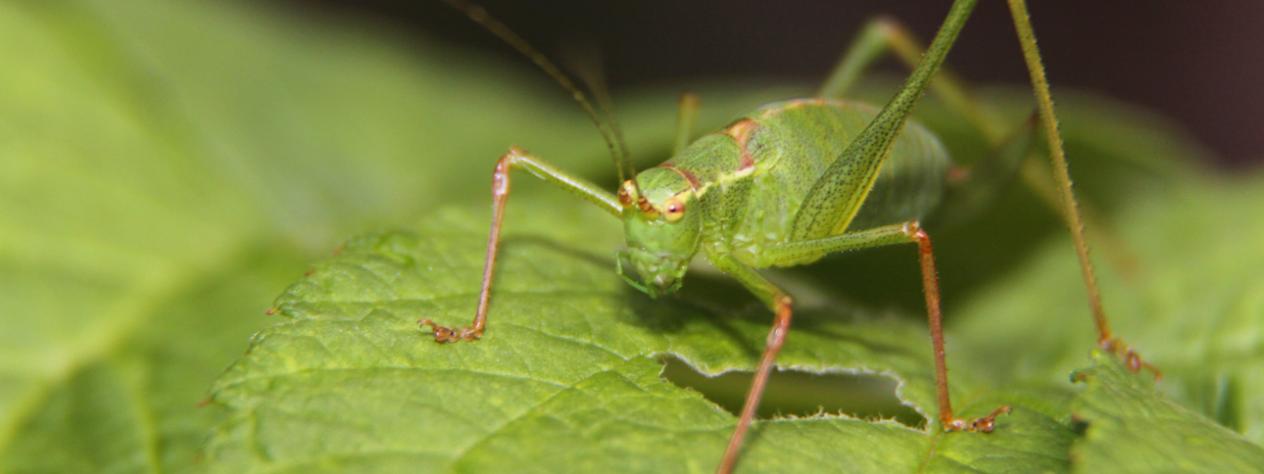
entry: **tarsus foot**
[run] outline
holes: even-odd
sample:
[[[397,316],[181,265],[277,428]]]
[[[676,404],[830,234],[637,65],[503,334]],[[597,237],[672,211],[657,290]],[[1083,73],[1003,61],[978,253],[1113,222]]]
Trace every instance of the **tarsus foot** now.
[[[481,337],[483,330],[480,328],[468,327],[457,329],[441,326],[429,319],[421,319],[417,321],[419,326],[429,326],[437,343],[444,343],[462,341],[472,341],[477,340]]]
[[[1099,341],[1100,347],[1104,350],[1123,358],[1126,366],[1134,373],[1146,369],[1153,373],[1156,381],[1161,380],[1162,376],[1162,372],[1155,366],[1143,360],[1133,349],[1120,339],[1114,338]]]
[[[972,420],[960,419],[953,419],[944,423],[945,431],[960,431],[989,433],[993,431],[995,427],[995,418],[1001,415],[1010,413],[1011,409],[1008,405],[1004,405],[994,410],[986,416]]]

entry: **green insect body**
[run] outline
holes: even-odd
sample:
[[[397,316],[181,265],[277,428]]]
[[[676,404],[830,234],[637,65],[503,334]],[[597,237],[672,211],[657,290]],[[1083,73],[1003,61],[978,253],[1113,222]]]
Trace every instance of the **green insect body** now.
[[[877,108],[857,102],[819,99],[803,99],[770,104],[740,119],[724,129],[698,139],[677,156],[636,176],[636,186],[626,182],[619,193],[624,206],[635,206],[639,212],[626,212],[623,217],[628,248],[619,255],[620,271],[631,284],[654,297],[677,289],[690,261],[700,249],[706,255],[731,255],[739,262],[753,268],[802,265],[827,255],[822,250],[777,254],[763,251],[796,240],[799,210],[813,186],[879,112]],[[938,139],[920,124],[910,121],[894,140],[889,157],[860,157],[849,167],[864,186],[855,189],[854,206],[840,214],[831,232],[818,237],[841,234],[848,228],[865,229],[923,219],[940,201],[949,164],[948,154]]]
[[[933,352],[939,427],[947,431],[992,432],[997,417],[1010,409],[1004,405],[979,419],[955,418],[949,396],[938,286],[930,237],[919,222],[943,203],[977,201],[1026,156],[1038,122],[1019,125],[1008,141],[995,136],[996,124],[980,123],[978,110],[950,77],[939,77],[935,88],[947,104],[993,142],[993,155],[966,168],[953,166],[943,145],[930,131],[909,119],[912,109],[928,86],[975,6],[976,0],[955,0],[941,28],[924,54],[898,25],[886,19],[871,23],[848,51],[817,97],[768,104],[719,130],[691,141],[690,132],[697,102],[687,95],[681,105],[674,157],[625,180],[622,142],[612,120],[603,120],[575,84],[552,63],[482,9],[459,0],[444,0],[521,52],[568,90],[596,125],[610,147],[622,181],[614,196],[588,181],[569,175],[516,146],[500,158],[493,174],[493,216],[476,316],[470,326],[452,329],[423,318],[437,342],[474,341],[485,331],[501,225],[514,168],[524,171],[592,203],[622,222],[627,245],[617,256],[618,272],[632,285],[654,297],[679,290],[690,262],[701,252],[717,268],[738,281],[773,312],[773,322],[741,412],[717,471],[729,473],[734,467],[777,356],[791,327],[793,302],[790,296],[756,271],[765,267],[806,265],[832,253],[897,244],[917,245]],[[1065,217],[1077,250],[1101,347],[1124,357],[1134,371],[1148,365],[1113,335],[1106,321],[1065,164],[1052,103],[1023,0],[1008,0],[1032,82],[1060,196],[1057,210]],[[839,99],[868,64],[890,48],[915,67],[902,88],[881,108]],[[601,109],[608,110],[606,97],[594,86]]]

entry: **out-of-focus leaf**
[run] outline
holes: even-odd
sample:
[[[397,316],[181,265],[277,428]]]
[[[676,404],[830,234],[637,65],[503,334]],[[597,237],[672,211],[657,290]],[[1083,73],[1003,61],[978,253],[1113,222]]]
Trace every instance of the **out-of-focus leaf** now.
[[[768,316],[759,308],[732,306],[741,289],[710,276],[692,279],[678,300],[650,302],[623,287],[600,252],[617,245],[617,237],[594,230],[614,227],[607,217],[581,206],[581,215],[557,214],[570,206],[538,201],[512,204],[504,263],[498,281],[492,333],[477,343],[437,346],[413,327],[414,316],[443,314],[449,323],[463,323],[472,309],[481,259],[483,223],[457,212],[429,222],[414,234],[387,234],[363,238],[284,294],[277,304],[293,322],[262,333],[250,355],[219,382],[216,398],[238,414],[217,438],[214,458],[247,464],[376,468],[423,458],[437,469],[531,464],[553,470],[557,445],[569,448],[563,460],[589,468],[662,469],[641,456],[654,451],[667,466],[708,466],[704,452],[719,453],[729,418],[695,396],[696,409],[711,407],[707,421],[667,400],[692,394],[664,385],[613,383],[646,380],[659,370],[652,360],[664,354],[677,355],[705,373],[752,367]],[[934,457],[919,456],[927,446],[908,441],[909,450],[868,448],[863,452],[881,454],[885,468],[899,470],[897,458],[929,459],[927,468],[994,470],[1066,469],[1072,435],[1067,422],[1066,386],[1055,383],[1083,361],[1084,348],[1093,345],[1075,266],[1064,241],[1054,242],[1032,266],[963,311],[952,348],[956,397],[974,415],[1003,402],[1019,407],[992,436],[947,436]],[[1259,184],[1237,183],[1216,192],[1194,179],[1169,197],[1134,206],[1126,236],[1150,239],[1135,248],[1147,264],[1144,280],[1171,279],[1132,286],[1107,273],[1105,287],[1132,310],[1114,309],[1118,331],[1145,352],[1151,339],[1137,313],[1151,297],[1175,299],[1220,259],[1178,260],[1183,271],[1170,274],[1162,257],[1184,243],[1258,234],[1259,223],[1251,222],[1231,229],[1212,225],[1215,219],[1258,204]],[[860,305],[799,287],[825,309],[803,311],[781,363],[812,371],[881,370],[904,382],[900,398],[933,417],[928,371],[917,320],[865,317]],[[750,468],[799,470],[823,466],[810,456],[806,465],[786,461],[787,453],[851,450],[855,445],[816,437],[822,424],[844,439],[877,436],[851,419],[806,417],[761,423],[743,465]],[[1254,427],[1259,415],[1246,393],[1232,392],[1211,416],[1239,429]],[[623,397],[649,397],[667,419],[686,420],[678,427],[668,421],[612,427],[609,406],[623,407],[614,413],[639,413],[647,407],[623,404]],[[1150,359],[1168,371],[1165,387],[1196,387],[1203,379],[1162,350]],[[1252,294],[1239,288],[1218,294],[1246,312],[1218,312],[1225,318],[1236,314],[1248,334],[1257,323]],[[1229,373],[1234,389],[1250,384],[1251,355],[1242,354],[1226,365],[1213,353],[1200,356]],[[382,441],[381,422],[355,423],[403,413],[410,417]],[[1205,220],[1196,228],[1207,233],[1188,240],[1179,232],[1159,232]],[[1184,421],[1211,427],[1215,422],[1187,410]],[[1207,319],[1186,319],[1184,332],[1202,331]],[[540,374],[547,374],[543,394],[526,391]],[[394,443],[400,437],[426,440],[416,449]],[[1226,328],[1225,335],[1240,335],[1247,351],[1259,342]],[[350,437],[335,445],[324,444],[328,432]],[[1195,315],[1203,308],[1173,305],[1173,310]],[[980,389],[978,369],[997,387]],[[1078,314],[1051,325],[1045,319],[1057,314]],[[585,445],[583,439],[620,440],[613,444]],[[320,414],[334,411],[351,415],[330,420]],[[1224,431],[1247,448],[1258,449],[1245,439]],[[827,459],[865,459],[861,452]],[[1198,212],[1215,204],[1227,206],[1225,211]],[[1104,395],[1091,391],[1080,400],[1100,400]],[[403,387],[414,387],[412,395],[393,397]],[[277,431],[260,432],[256,427],[282,424]],[[592,464],[594,459],[617,459],[615,465]],[[1133,438],[1141,446],[1159,446],[1144,438]],[[863,470],[862,464],[824,466]],[[1122,396],[1112,403],[1137,404]]]
[[[1132,374],[1113,356],[1094,353],[1094,367],[1076,374],[1086,380],[1087,388],[1073,403],[1073,417],[1088,424],[1084,439],[1076,442],[1072,450],[1078,472],[1127,472],[1142,473],[1165,472],[1254,472],[1264,467],[1264,448],[1249,442],[1240,435],[1163,397],[1153,386],[1153,380],[1148,374]]]
[[[1108,265],[1098,265],[1105,301],[1115,332],[1165,373],[1159,388],[1179,402],[1258,443],[1264,442],[1264,402],[1255,394],[1264,389],[1260,375],[1264,367],[1264,276],[1258,271],[1264,258],[1249,242],[1264,241],[1264,187],[1259,179],[1209,181],[1190,178],[1159,196],[1135,204],[1119,219],[1119,236],[1137,256],[1139,266],[1135,275],[1121,275]],[[978,295],[963,310],[954,328],[971,361],[963,363],[990,372],[997,381],[1049,380],[1083,365],[1083,347],[1095,340],[1070,242],[1051,242],[1032,264]]]

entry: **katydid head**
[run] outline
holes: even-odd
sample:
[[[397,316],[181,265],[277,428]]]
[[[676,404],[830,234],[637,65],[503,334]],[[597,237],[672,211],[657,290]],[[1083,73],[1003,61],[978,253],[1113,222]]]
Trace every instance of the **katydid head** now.
[[[701,212],[688,210],[694,202],[694,190],[675,173],[665,168],[653,168],[642,173],[637,177],[641,186],[629,179],[621,185],[618,195],[623,208],[624,229],[627,247],[618,254],[618,271],[632,286],[653,297],[671,293],[679,289],[689,263],[698,250],[701,233]]]

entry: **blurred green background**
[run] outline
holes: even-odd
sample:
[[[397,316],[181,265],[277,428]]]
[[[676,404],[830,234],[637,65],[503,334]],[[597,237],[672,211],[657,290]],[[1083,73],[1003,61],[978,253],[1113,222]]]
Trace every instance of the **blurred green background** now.
[[[10,61],[0,76],[0,471],[49,470],[68,472],[201,469],[201,450],[213,426],[224,418],[217,408],[198,407],[212,381],[246,350],[251,334],[278,321],[263,314],[280,291],[301,276],[311,261],[330,255],[340,241],[370,231],[422,222],[440,207],[461,207],[485,212],[492,161],[509,145],[523,146],[576,174],[609,184],[614,180],[603,144],[566,96],[521,61],[512,64],[362,18],[296,14],[293,7],[238,3],[91,0],[0,2],[0,50]],[[1258,237],[1260,210],[1234,208],[1259,196],[1260,178],[1218,176],[1201,165],[1207,159],[1178,124],[1101,96],[1056,89],[1078,190],[1104,223],[1156,200],[1179,217],[1153,243],[1118,225],[1109,228],[1124,238],[1123,249],[1098,245],[1107,283],[1165,300],[1163,292],[1184,297],[1195,292],[1242,317],[1219,334],[1172,326],[1144,329],[1137,318],[1120,326],[1135,333],[1158,362],[1174,369],[1168,392],[1257,442],[1263,438],[1250,388],[1259,386],[1259,281],[1239,279],[1260,262],[1257,240],[1232,240],[1235,230]],[[975,222],[946,226],[938,242],[948,313],[986,311],[988,291],[1044,256],[1033,250],[1063,237],[1054,217],[1018,188]],[[703,129],[721,124],[755,105],[812,91],[812,85],[756,77],[623,88],[615,99],[638,164],[665,159],[673,130],[677,92],[690,88],[703,96]],[[790,277],[838,288],[866,305],[915,313],[920,305],[914,261],[895,248],[833,260]],[[991,361],[998,373],[1024,364],[1045,368],[1027,374],[1064,373],[1072,366],[1061,354],[1082,354],[1085,342],[977,339],[983,350],[962,359],[985,359],[1023,345],[1069,348],[1036,353],[1059,361]],[[941,133],[956,157],[979,156],[985,148],[980,138],[933,103],[919,109],[919,118]],[[1022,88],[980,88],[1000,114],[1016,121],[1031,109]],[[1170,297],[1171,306],[1148,309],[1180,322],[1182,314],[1216,314],[1216,307]],[[1071,318],[1050,334],[1086,334],[1088,322]],[[522,198],[551,199],[552,190],[532,184],[519,187]],[[1156,269],[1196,273],[1204,285],[1189,289],[1179,274],[1155,276]],[[878,103],[893,90],[888,80],[868,85]],[[964,334],[993,319],[962,320],[954,329]],[[1197,375],[1215,353],[1226,363]],[[1079,308],[1073,292],[1064,307]]]
[[[1195,3],[1179,0],[1150,0],[1141,8],[1129,3],[1088,0],[1065,0],[1056,2],[1032,2],[1029,7],[1039,39],[1049,45],[1041,51],[1054,87],[1095,91],[1181,120],[1182,126],[1216,153],[1208,158],[1223,166],[1258,166],[1264,158],[1264,136],[1256,125],[1264,102],[1257,85],[1264,82],[1264,52],[1248,46],[1264,42],[1264,32],[1255,26],[1264,15],[1264,3]],[[678,83],[683,78],[707,77],[728,80],[756,77],[779,77],[807,83],[820,82],[852,36],[865,22],[881,15],[899,20],[925,41],[942,21],[942,10],[919,2],[791,1],[771,7],[761,0],[727,0],[720,6],[712,2],[593,2],[581,0],[489,0],[481,3],[539,48],[550,51],[587,43],[600,50],[614,90]],[[490,36],[458,19],[438,1],[378,0],[278,0],[288,13],[333,14],[376,22],[432,40],[484,51],[516,64],[522,60]],[[1024,84],[1028,81],[1005,2],[980,2],[952,54],[951,67],[965,77],[981,83]],[[893,59],[882,66],[889,72],[903,71]]]

